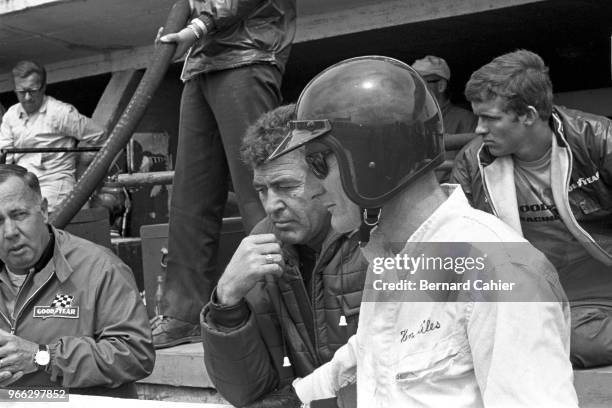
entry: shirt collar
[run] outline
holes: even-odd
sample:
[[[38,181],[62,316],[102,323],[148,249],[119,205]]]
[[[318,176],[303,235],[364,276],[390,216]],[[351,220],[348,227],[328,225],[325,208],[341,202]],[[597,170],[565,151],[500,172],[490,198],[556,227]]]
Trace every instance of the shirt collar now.
[[[428,232],[437,229],[436,224],[441,221],[446,214],[457,211],[461,207],[469,206],[469,203],[460,186],[456,184],[442,184],[441,187],[447,198],[434,212],[428,219],[423,222],[415,232],[411,235],[406,244],[418,242],[427,242],[430,237]],[[386,242],[384,234],[379,231],[377,226],[371,231],[369,243],[361,250],[370,264],[375,257],[379,257],[383,254],[391,254],[391,248]],[[400,252],[405,252],[405,248]]]
[[[46,113],[47,109],[48,97],[49,96],[45,95],[42,103],[41,106],[37,112],[38,113]],[[22,107],[21,103],[19,103],[17,109],[19,118],[22,119],[27,118],[28,116],[27,112]]]

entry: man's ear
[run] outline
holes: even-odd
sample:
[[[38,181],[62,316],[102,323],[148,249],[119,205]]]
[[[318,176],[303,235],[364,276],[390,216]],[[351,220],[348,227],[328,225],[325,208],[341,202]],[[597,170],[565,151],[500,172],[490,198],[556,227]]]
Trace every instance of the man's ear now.
[[[49,218],[48,207],[48,202],[46,198],[43,198],[41,201],[41,213],[43,214],[43,218],[45,223],[48,223]]]
[[[528,126],[530,126],[534,124],[539,118],[539,114],[535,107],[531,105],[527,106],[527,111],[524,115],[520,115],[525,119],[523,119],[523,123]]]

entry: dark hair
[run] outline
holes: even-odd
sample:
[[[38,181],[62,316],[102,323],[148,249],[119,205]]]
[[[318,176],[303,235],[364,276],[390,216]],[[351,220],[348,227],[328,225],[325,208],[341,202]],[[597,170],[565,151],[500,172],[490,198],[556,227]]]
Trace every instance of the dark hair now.
[[[528,110],[528,106],[534,106],[542,120],[548,120],[552,113],[553,99],[552,85],[549,75],[549,70],[540,56],[530,51],[521,49],[514,52],[505,54],[496,58],[473,73],[466,85],[465,96],[471,102],[479,102],[488,101],[499,96],[505,100],[505,111],[510,111],[523,116]]]
[[[23,181],[24,183],[38,198],[42,198],[41,190],[39,181],[36,175],[30,172],[25,168],[21,166],[13,164],[0,164],[0,184],[5,182],[12,177],[16,177]]]
[[[264,163],[271,154],[289,132],[289,122],[295,118],[295,104],[289,104],[278,107],[264,114],[252,125],[247,130],[243,139],[240,152],[243,162],[253,168],[257,167]]]
[[[25,60],[17,63],[12,70],[13,78],[25,78],[33,74],[38,74],[41,80],[41,86],[46,86],[46,69],[40,64],[36,62],[32,61]]]

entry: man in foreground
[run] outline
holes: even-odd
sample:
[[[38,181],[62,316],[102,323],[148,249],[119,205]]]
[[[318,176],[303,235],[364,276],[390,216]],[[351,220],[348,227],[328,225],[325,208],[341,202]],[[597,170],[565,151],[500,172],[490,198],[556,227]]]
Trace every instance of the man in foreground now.
[[[468,144],[457,157],[451,180],[461,185],[473,206],[496,215],[543,252],[558,270],[560,280],[571,303],[572,325],[571,358],[573,364],[581,368],[612,364],[612,228],[609,221],[612,211],[612,122],[607,118],[552,105],[552,87],[547,68],[539,56],[525,49],[500,56],[473,73],[466,87],[466,94],[480,120],[476,132],[481,136]]]
[[[275,160],[301,146],[306,146],[306,159],[316,180],[309,176],[307,187],[310,197],[321,200],[332,214],[331,225],[339,233],[360,227],[363,241],[369,241],[363,251],[369,263],[357,334],[335,353],[334,358],[305,378],[294,382],[295,391],[304,403],[334,395],[340,387],[356,382],[359,407],[505,407],[534,406],[577,407],[569,357],[569,313],[556,273],[548,260],[499,219],[470,207],[459,186],[439,186],[433,170],[443,159],[441,115],[423,80],[407,65],[391,58],[371,56],[347,60],[330,67],[313,79],[300,96],[291,133],[269,160]],[[452,269],[440,266],[407,269],[395,260],[432,260],[448,258]],[[513,282],[514,292],[484,291],[476,280]],[[461,271],[459,260],[473,259],[472,267],[482,261],[482,268]],[[460,289],[421,289],[421,281],[453,287]],[[410,289],[396,289],[409,280],[418,285]],[[389,290],[379,289],[386,282]]]
[[[248,130],[243,142],[242,157],[254,170],[253,185],[259,196],[267,215],[242,242],[224,272],[210,302],[203,311],[201,318],[207,371],[220,393],[234,405],[241,406],[260,400],[255,406],[294,406],[296,399],[292,400],[285,389],[295,377],[305,375],[324,362],[356,332],[359,308],[367,264],[359,252],[355,233],[338,234],[331,230],[327,211],[318,200],[311,200],[305,196],[304,185],[307,169],[302,151],[298,151],[271,162],[265,160],[288,132],[287,124],[294,116],[294,105],[286,105],[266,113]],[[335,401],[330,401],[327,406],[337,406]],[[269,405],[274,401],[279,405]]]
[[[12,70],[14,89],[19,103],[10,107],[5,114],[0,125],[0,149],[11,148],[45,148],[72,147],[76,144],[101,145],[105,137],[105,130],[92,120],[79,113],[73,106],[46,95],[46,69],[41,65],[31,61],[21,61]],[[73,188],[76,182],[75,173],[76,166],[74,153],[30,153],[8,154],[6,162],[19,165],[26,168],[38,177],[43,197],[47,199],[50,213],[55,211],[57,206]]]
[[[42,197],[36,176],[20,166],[12,165],[0,165],[0,290],[0,387],[67,387],[73,392],[124,397],[136,397],[134,382],[150,374],[154,366],[155,356],[147,316],[130,269],[109,250],[49,226],[46,200]]]

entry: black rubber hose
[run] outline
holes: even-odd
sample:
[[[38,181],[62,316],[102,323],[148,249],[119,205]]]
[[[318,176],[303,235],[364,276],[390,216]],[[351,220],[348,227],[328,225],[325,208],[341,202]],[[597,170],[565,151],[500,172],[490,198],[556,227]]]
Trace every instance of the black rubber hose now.
[[[66,199],[60,203],[58,211],[52,216],[51,223],[58,228],[64,228],[78,212],[106,175],[115,157],[128,142],[142,117],[148,104],[163,78],[171,62],[176,49],[176,43],[159,43],[155,50],[153,58],[130,101],[111,133],[108,139]],[[179,0],[172,7],[164,27],[164,34],[176,32],[185,27],[190,11],[188,0]]]

